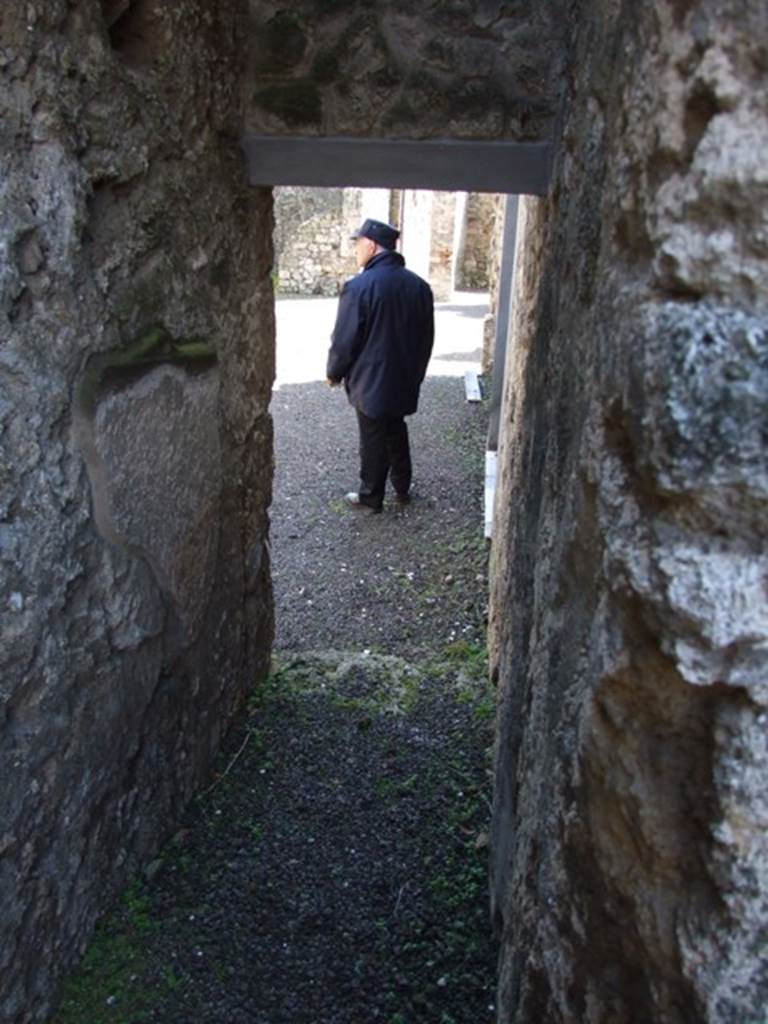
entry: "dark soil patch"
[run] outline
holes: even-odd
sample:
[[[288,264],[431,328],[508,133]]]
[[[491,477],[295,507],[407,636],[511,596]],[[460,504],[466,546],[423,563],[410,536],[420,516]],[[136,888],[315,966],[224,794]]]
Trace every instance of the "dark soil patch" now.
[[[157,1022],[164,1024],[353,1024],[422,1021],[467,1024],[492,1019],[494,951],[488,929],[486,867],[488,763],[492,706],[479,651],[458,645],[419,675],[411,664],[378,656],[330,654],[298,656],[279,667],[230,739],[218,783],[194,804],[176,838],[152,867],[153,881],[138,883],[96,935],[85,968],[71,986],[57,1024]]]

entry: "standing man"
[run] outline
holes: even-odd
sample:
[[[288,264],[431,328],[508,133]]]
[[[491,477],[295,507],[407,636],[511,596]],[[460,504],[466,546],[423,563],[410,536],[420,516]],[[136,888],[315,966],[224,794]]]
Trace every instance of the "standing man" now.
[[[398,503],[408,503],[412,472],[408,432],[404,417],[416,411],[420,389],[434,342],[433,294],[428,284],[406,268],[404,259],[394,248],[400,231],[383,222],[367,219],[355,234],[357,266],[363,271],[347,282],[342,290],[327,365],[327,381],[332,387],[344,381],[349,400],[357,412],[360,443],[360,491],[347,494],[344,500],[354,508],[376,512],[382,511],[386,482],[389,475]]]

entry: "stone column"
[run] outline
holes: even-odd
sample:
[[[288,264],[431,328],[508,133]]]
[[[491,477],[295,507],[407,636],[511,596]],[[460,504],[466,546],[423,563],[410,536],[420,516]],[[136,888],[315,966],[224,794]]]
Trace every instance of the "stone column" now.
[[[386,223],[390,222],[390,209],[391,189],[361,189],[360,219],[372,218]]]
[[[429,281],[431,253],[431,222],[433,203],[433,193],[427,191],[405,190],[403,196],[403,221],[401,228],[400,250],[405,256],[407,267]]]
[[[455,258],[454,238],[455,212],[458,194],[449,192],[434,192],[431,216],[430,251],[430,261],[429,278],[436,301],[449,301],[452,295]]]
[[[460,255],[464,249],[466,238],[468,193],[459,191],[456,195],[456,201],[454,213],[453,237],[452,246],[453,251],[451,288],[452,292],[459,288],[459,279]]]

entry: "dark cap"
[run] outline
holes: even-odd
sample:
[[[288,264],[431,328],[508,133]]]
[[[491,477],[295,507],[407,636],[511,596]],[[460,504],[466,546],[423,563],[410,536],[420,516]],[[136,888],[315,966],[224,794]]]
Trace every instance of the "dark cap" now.
[[[369,239],[388,249],[394,249],[395,245],[400,233],[397,229],[383,222],[372,219],[366,219],[361,226],[351,237],[356,240],[359,237],[364,237]]]

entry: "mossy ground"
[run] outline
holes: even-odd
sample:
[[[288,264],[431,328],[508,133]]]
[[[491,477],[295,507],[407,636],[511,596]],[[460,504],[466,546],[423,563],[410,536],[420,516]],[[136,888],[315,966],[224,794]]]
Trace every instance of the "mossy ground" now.
[[[487,683],[484,650],[460,641],[442,648],[421,664],[368,652],[319,652],[281,657],[249,705],[241,726],[231,736],[211,788],[196,800],[181,828],[152,867],[153,879],[136,880],[113,913],[102,921],[79,971],[71,978],[52,1024],[137,1024],[147,1022],[322,1021],[467,1024],[492,1019],[494,951],[488,923],[486,846],[489,811],[488,751],[493,698]],[[281,963],[286,935],[298,945],[298,956]],[[261,976],[265,986],[257,993],[243,978]],[[309,876],[297,853],[313,860]]]

